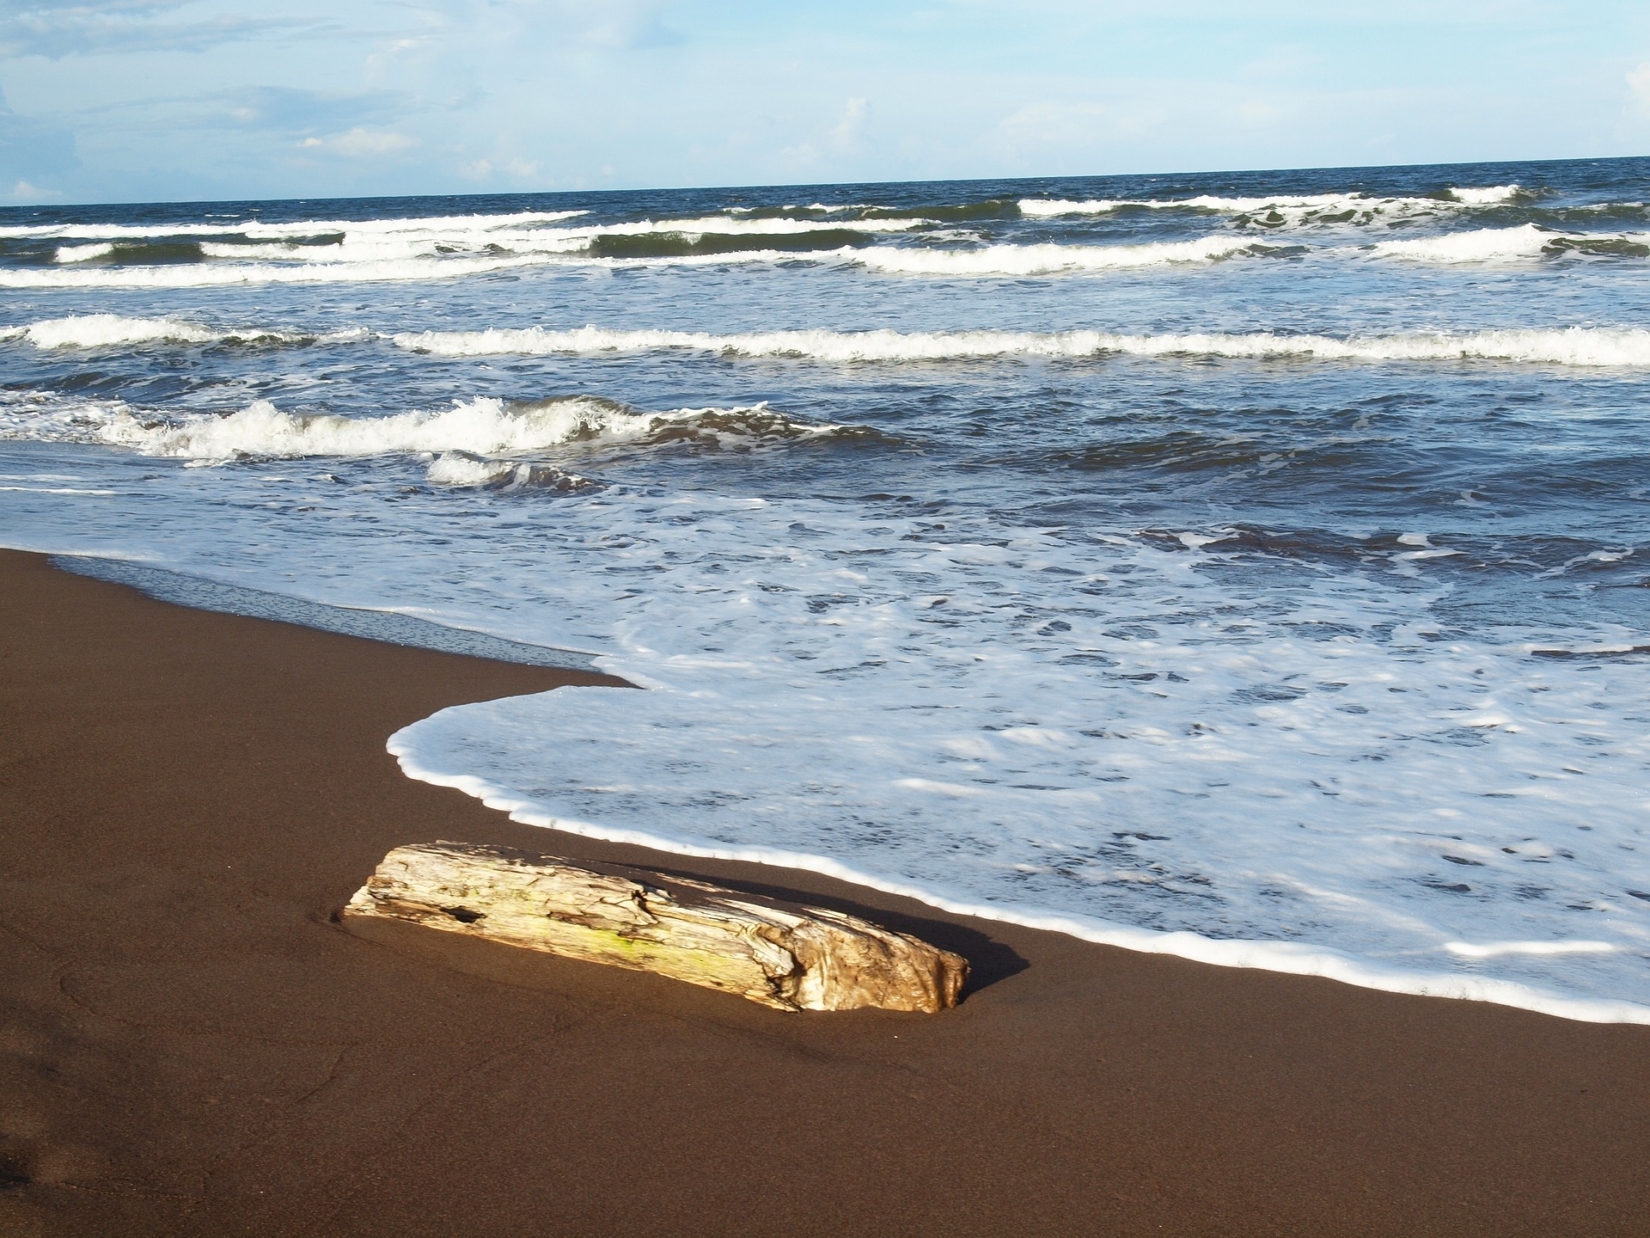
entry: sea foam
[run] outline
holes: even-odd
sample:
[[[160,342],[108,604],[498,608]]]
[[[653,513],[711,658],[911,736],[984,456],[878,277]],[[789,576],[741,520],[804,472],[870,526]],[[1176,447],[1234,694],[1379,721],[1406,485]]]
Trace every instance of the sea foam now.
[[[1609,680],[1567,663],[1533,662],[1518,644],[1427,640],[1426,602],[1377,580],[1342,577],[1261,599],[1222,583],[1220,538],[1198,537],[1196,551],[1153,550],[1136,541],[950,524],[941,532],[846,505],[677,495],[668,500],[679,534],[644,515],[661,501],[610,490],[597,508],[562,508],[557,536],[608,547],[589,586],[646,577],[647,593],[622,602],[600,667],[650,689],[640,694],[588,689],[453,708],[399,732],[390,743],[409,775],[464,790],[526,822],[680,852],[807,868],[966,912],[1211,962],[1329,976],[1387,990],[1493,1001],[1588,1020],[1647,1021],[1650,1007],[1618,998],[1650,947],[1650,929],[1629,888],[1645,889],[1643,861],[1616,846],[1645,806],[1637,775],[1650,751],[1618,709],[1650,686],[1650,663],[1628,662]],[[1247,616],[1240,630],[1201,616]],[[1403,561],[1423,574],[1434,560]]]

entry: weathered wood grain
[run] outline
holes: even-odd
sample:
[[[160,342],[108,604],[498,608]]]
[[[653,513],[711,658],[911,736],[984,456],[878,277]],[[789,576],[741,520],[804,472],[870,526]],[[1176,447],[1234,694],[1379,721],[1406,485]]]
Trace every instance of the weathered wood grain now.
[[[575,958],[653,972],[738,995],[781,1010],[838,1010],[866,1007],[933,1013],[956,1005],[968,973],[967,960],[917,939],[842,913],[761,898],[691,880],[612,865],[586,865],[508,848],[442,842],[394,848],[343,910],[343,921],[359,917],[393,918]]]

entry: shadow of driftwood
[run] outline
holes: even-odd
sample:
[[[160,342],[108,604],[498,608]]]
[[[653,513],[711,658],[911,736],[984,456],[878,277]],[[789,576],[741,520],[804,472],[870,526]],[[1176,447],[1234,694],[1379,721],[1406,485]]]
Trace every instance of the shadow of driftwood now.
[[[743,893],[845,913],[917,938],[966,958],[970,966],[969,979],[962,998],[1029,968],[1029,962],[1007,945],[976,929],[950,921],[917,916],[828,895],[802,891],[779,885],[717,876],[714,884]],[[682,870],[657,868],[660,875],[706,881],[704,874]]]

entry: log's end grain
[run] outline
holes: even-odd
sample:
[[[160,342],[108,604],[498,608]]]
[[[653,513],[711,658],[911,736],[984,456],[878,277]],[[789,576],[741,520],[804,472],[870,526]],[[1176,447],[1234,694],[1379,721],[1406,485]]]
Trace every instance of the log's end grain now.
[[[866,1007],[934,1013],[957,1005],[968,976],[967,960],[913,937],[844,913],[762,898],[700,882],[614,865],[589,866],[509,848],[440,842],[394,848],[343,910],[342,919],[390,918],[584,960],[648,971],[731,993],[782,1010],[840,1010]]]

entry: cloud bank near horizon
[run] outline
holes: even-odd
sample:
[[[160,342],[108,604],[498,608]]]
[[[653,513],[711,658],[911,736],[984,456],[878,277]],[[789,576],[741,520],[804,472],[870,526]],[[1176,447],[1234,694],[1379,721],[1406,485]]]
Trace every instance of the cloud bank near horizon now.
[[[1305,0],[1257,0],[1238,18],[1216,0],[1061,0],[767,5],[656,0],[292,0],[276,15],[249,0],[0,0],[0,203],[123,201],[829,182],[1626,155],[1650,149],[1650,11],[1622,0],[1572,7],[1540,0],[1392,0],[1375,11],[1348,12]]]

